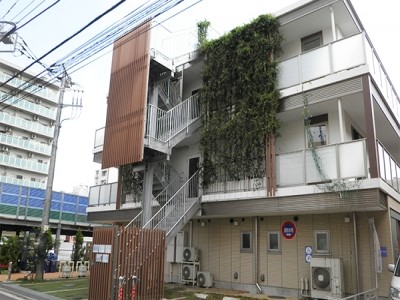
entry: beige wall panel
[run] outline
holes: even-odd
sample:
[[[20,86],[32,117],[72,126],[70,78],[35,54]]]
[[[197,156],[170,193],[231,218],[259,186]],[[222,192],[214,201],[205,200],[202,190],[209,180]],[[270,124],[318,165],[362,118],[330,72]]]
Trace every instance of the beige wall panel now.
[[[220,230],[220,224],[224,221],[220,219],[214,219],[209,222],[205,222],[205,226],[209,227],[209,241],[208,264],[208,268],[202,266],[202,270],[211,272],[213,274],[219,274],[220,270],[220,259],[223,254],[221,251],[221,245],[224,241],[221,240],[220,235],[221,235]]]
[[[270,286],[278,286],[276,287],[282,286],[282,253],[267,253],[267,273],[266,284]],[[267,217],[266,221],[266,225],[267,231],[280,231],[281,225],[281,217]],[[281,249],[282,247],[282,237],[281,236]]]
[[[253,283],[254,265],[254,256],[255,250],[254,252],[255,239],[253,227],[254,223],[254,218],[248,217],[240,220],[239,225],[241,232],[252,232],[252,244],[253,250],[251,253],[241,252],[240,255],[240,283]],[[239,249],[240,251],[240,244]]]
[[[390,222],[390,214],[387,210],[386,212],[377,212],[373,214],[376,227],[381,247],[385,247],[387,249],[391,248],[391,243],[392,237],[391,239]],[[378,285],[381,291],[389,291],[392,273],[388,272],[387,269],[388,264],[393,262],[392,255],[389,255],[389,250],[387,256],[388,257],[382,257],[382,261],[383,269],[382,273],[378,273],[377,277],[378,279]],[[380,296],[387,296],[387,294],[381,292]]]
[[[298,221],[295,223],[297,228],[297,249],[299,258],[298,265],[298,285],[301,278],[306,278],[310,279],[310,264],[305,261],[305,246],[312,246],[314,250],[313,230],[312,219],[312,215],[303,215],[298,217]]]
[[[204,223],[207,224],[203,227],[199,225],[199,223],[195,224],[198,228],[199,236],[198,243],[197,245],[193,244],[193,246],[199,249],[200,261],[200,268],[206,272],[209,268],[209,250],[210,242],[209,238],[210,236],[210,232],[216,228],[211,228],[211,226],[207,226],[210,224],[206,222]]]
[[[232,226],[232,230],[231,249],[231,253],[232,261],[231,259],[232,271],[231,278],[232,282],[237,282],[238,284],[241,280],[241,273],[240,266],[241,268],[240,257],[240,235],[241,231],[240,226]],[[236,271],[239,275],[238,279],[233,279],[233,273],[235,273]]]
[[[234,226],[229,221],[229,219],[220,219],[220,240],[221,238],[220,247],[220,253],[219,268],[220,272],[219,276],[215,277],[215,280],[230,282],[232,279],[233,270],[232,269],[232,229]]]
[[[260,278],[257,278],[258,282],[262,285],[266,284],[267,280],[267,220],[266,222],[267,217],[266,217],[259,218],[258,228],[259,230],[259,238],[258,249],[259,267],[258,265],[259,271],[259,275],[264,275],[265,281],[261,282]]]
[[[296,237],[289,239],[282,238],[282,286],[286,288],[298,288],[300,279],[298,275],[299,274],[298,265],[300,259],[298,257],[298,244],[299,240],[296,232]],[[282,224],[287,221],[292,221],[293,223],[293,216],[288,216],[282,219]],[[296,223],[297,232],[299,230],[299,229]]]
[[[374,255],[373,251],[374,247],[373,240],[372,240],[368,223],[368,218],[373,216],[368,213],[357,213],[357,231],[358,235],[357,237],[358,243],[359,265],[359,270],[360,274],[363,274],[362,279],[360,282],[360,290],[365,291],[371,289],[375,287],[375,278]]]

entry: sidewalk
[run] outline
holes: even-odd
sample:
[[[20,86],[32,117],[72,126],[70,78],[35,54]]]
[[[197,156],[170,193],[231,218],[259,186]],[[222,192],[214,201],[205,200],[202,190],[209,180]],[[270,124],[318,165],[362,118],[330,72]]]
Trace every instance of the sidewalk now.
[[[61,279],[61,273],[59,272],[55,272],[51,273],[44,273],[44,278],[45,280],[54,279]],[[12,273],[11,276],[10,281],[17,281],[18,279],[22,280],[27,274],[22,272],[18,273]],[[0,282],[4,282],[8,281],[8,274],[1,274],[0,277]],[[77,277],[77,273],[76,272],[72,272],[71,274],[71,278],[75,278]],[[30,276],[29,274],[28,279],[31,279],[31,275]],[[33,278],[35,278],[35,274],[33,274]]]

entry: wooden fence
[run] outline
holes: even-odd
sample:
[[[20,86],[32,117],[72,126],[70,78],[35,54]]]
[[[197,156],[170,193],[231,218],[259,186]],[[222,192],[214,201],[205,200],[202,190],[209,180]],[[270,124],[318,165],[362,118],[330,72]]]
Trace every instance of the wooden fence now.
[[[92,264],[91,269],[89,291],[89,300],[127,300],[136,299],[145,300],[157,300],[163,297],[164,279],[165,237],[165,231],[130,227],[126,228],[122,227],[115,227],[111,228],[95,228],[93,235]],[[138,278],[137,284],[134,286],[134,277]]]

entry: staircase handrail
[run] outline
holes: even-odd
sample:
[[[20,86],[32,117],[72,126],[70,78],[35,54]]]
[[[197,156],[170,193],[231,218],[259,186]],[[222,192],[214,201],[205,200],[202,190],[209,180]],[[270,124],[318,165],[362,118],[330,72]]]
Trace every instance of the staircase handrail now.
[[[141,216],[143,211],[141,210],[129,223],[124,227],[127,228],[132,225],[136,222],[140,222]],[[136,227],[140,227],[142,226],[138,226]]]
[[[167,216],[165,213],[166,210],[175,199],[179,196],[181,191],[187,187],[194,179],[198,179],[197,175],[199,174],[199,171],[196,171],[178,190],[158,211],[146,224],[144,224],[143,228],[156,228],[156,227],[160,222],[157,220],[162,220]],[[160,217],[159,215],[163,213],[165,214]],[[157,222],[154,227],[154,222]],[[179,200],[176,201],[180,201],[180,198]]]
[[[171,109],[167,111],[165,111],[152,104],[148,104],[148,123],[146,135],[162,142],[167,142],[184,129],[185,129],[193,122],[200,117],[199,96],[195,94]],[[155,126],[156,127],[151,123],[155,122]]]
[[[167,195],[169,189],[172,187],[178,186],[182,179],[179,175],[173,179],[158,195],[153,199],[159,203],[162,203],[162,201],[159,201],[159,197],[160,198],[165,194]],[[175,194],[176,190],[177,189],[173,188],[172,193]],[[181,187],[180,184],[178,189]]]

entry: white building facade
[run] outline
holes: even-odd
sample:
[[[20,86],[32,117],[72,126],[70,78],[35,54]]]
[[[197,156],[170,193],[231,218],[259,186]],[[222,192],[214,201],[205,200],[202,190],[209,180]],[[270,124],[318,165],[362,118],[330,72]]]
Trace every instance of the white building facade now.
[[[121,168],[119,182],[92,187],[89,197],[88,219],[92,221],[125,225],[134,219],[134,225],[166,229],[168,245],[166,253],[165,280],[285,296],[317,298],[321,299],[338,298],[365,292],[382,297],[388,297],[391,274],[386,269],[387,263],[393,263],[399,254],[400,229],[400,100],[381,62],[350,1],[319,0],[315,1],[302,1],[276,14],[284,40],[282,44],[283,54],[279,63],[279,89],[281,94],[278,118],[283,124],[274,149],[274,190],[272,195],[267,185],[268,178],[241,178],[233,180],[220,180],[204,189],[198,184],[202,155],[200,147],[201,121],[198,93],[203,84],[201,73],[205,58],[195,51],[171,60],[155,50],[149,50],[149,72],[143,85],[146,96],[143,133],[134,121],[131,129],[142,150],[140,158],[119,164],[129,166],[136,189],[125,190]],[[94,160],[110,166],[107,160],[114,153],[117,158],[121,152],[117,146],[106,153],[108,139],[121,133],[111,128],[115,123],[109,122],[96,133]],[[307,139],[308,130],[317,148],[310,149]],[[304,119],[309,119],[309,129],[305,124]]]
[[[50,159],[52,142],[58,102],[58,86],[50,84],[45,80],[39,78],[27,71],[14,78],[22,69],[1,59],[0,64],[1,103],[0,120],[0,182],[15,184],[23,186],[45,189],[48,172],[48,164]]]

